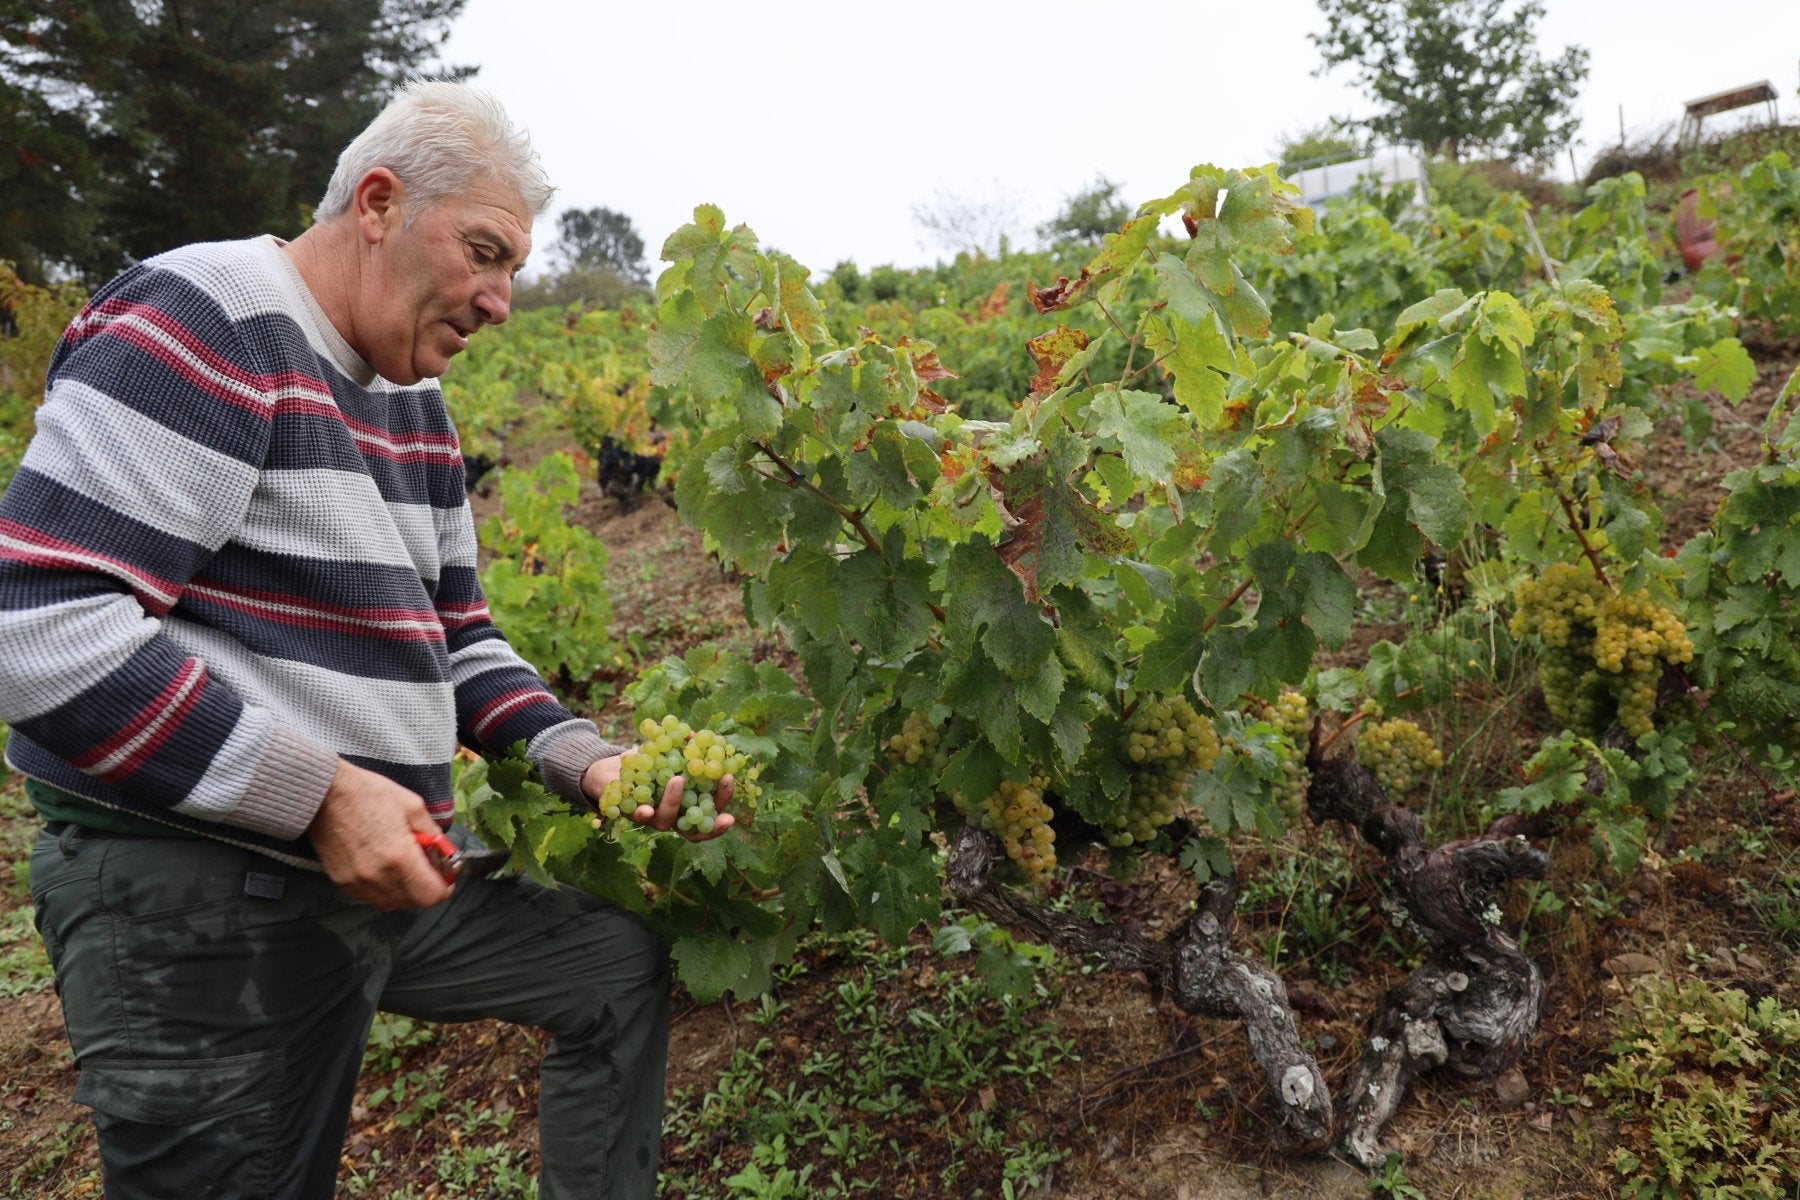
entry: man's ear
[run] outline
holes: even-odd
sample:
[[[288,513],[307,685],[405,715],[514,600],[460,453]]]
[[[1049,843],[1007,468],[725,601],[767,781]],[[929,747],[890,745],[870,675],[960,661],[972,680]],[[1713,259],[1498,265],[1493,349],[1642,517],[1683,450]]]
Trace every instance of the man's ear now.
[[[361,177],[353,189],[351,208],[363,241],[371,246],[381,243],[390,232],[399,227],[402,219],[401,206],[404,199],[404,185],[392,171],[382,166],[370,170]]]

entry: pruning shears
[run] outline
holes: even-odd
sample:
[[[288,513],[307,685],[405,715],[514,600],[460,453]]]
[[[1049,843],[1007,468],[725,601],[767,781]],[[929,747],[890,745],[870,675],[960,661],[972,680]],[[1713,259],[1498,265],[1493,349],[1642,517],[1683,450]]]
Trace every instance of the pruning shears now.
[[[431,833],[415,831],[413,835],[435,870],[439,872],[447,884],[452,884],[465,877],[472,881],[486,877],[504,866],[511,859],[511,852],[478,846],[460,850],[451,839],[441,832]]]

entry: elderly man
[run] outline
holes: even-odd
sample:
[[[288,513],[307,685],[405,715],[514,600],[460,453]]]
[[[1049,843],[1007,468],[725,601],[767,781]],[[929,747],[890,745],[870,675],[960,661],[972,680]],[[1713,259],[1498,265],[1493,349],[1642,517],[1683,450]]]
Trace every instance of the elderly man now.
[[[441,1022],[493,1016],[551,1032],[539,1083],[543,1197],[653,1195],[668,1031],[665,951],[638,919],[590,897],[509,880],[451,886],[419,847],[452,817],[451,762],[457,742],[495,751],[522,741],[549,788],[582,803],[618,774],[618,749],[562,707],[492,625],[481,592],[456,435],[434,381],[481,327],[506,320],[512,283],[551,191],[526,138],[488,97],[458,84],[412,84],[343,153],[312,228],[290,244],[271,237],[180,248],[137,265],[99,291],[66,333],[53,360],[35,439],[0,505],[0,718],[14,727],[6,754],[47,823],[32,858],[31,884],[81,1078],[75,1096],[94,1110],[109,1197],[330,1197],[367,1029],[377,1008]],[[680,782],[635,819],[668,830],[679,807]]]

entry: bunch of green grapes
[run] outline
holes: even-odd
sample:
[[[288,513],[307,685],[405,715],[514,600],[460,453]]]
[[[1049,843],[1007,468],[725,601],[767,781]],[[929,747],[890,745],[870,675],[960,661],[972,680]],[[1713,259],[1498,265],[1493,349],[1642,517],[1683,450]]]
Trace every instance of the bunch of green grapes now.
[[[947,764],[947,756],[941,749],[942,733],[925,712],[913,712],[905,717],[901,730],[888,738],[886,744],[890,753],[896,760],[909,765],[928,762],[934,770],[940,773]]]
[[[686,778],[676,828],[683,832],[712,833],[717,819],[716,794],[721,779],[732,776],[734,801],[750,808],[762,791],[757,782],[762,771],[722,733],[706,728],[696,731],[671,713],[659,721],[644,719],[637,728],[643,743],[622,757],[619,778],[607,784],[599,797],[599,812],[592,824],[600,829],[603,819],[617,819],[624,812],[640,805],[658,805],[671,779],[680,774]]]
[[[1265,718],[1283,734],[1283,740],[1279,746],[1281,774],[1271,785],[1274,800],[1288,822],[1297,822],[1304,816],[1311,775],[1305,761],[1312,721],[1310,705],[1303,693],[1286,689],[1265,708]]]
[[[1408,718],[1395,718],[1363,726],[1356,747],[1356,757],[1390,793],[1404,793],[1421,782],[1426,772],[1441,768],[1444,760],[1442,752],[1424,729]]]
[[[1657,683],[1665,666],[1677,666],[1693,661],[1694,648],[1683,621],[1670,609],[1642,595],[1609,595],[1601,606],[1595,625],[1595,662],[1604,671],[1610,673],[1618,707],[1618,723],[1634,738],[1652,732]]]
[[[1634,738],[1652,732],[1657,681],[1666,665],[1680,665],[1693,660],[1693,645],[1680,618],[1667,607],[1641,595],[1613,595],[1597,577],[1570,564],[1554,564],[1537,580],[1524,582],[1514,593],[1517,610],[1509,626],[1516,637],[1536,633],[1543,646],[1539,674],[1546,703],[1553,715],[1578,732],[1597,738],[1613,718]]]
[[[1107,831],[1108,843],[1117,848],[1151,840],[1160,828],[1174,818],[1194,771],[1212,769],[1219,752],[1219,741],[1211,722],[1196,712],[1185,697],[1143,697],[1128,719],[1118,750],[1131,775],[1130,791],[1122,809],[1111,817]]]
[[[1284,690],[1275,701],[1268,706],[1267,719],[1274,725],[1297,747],[1304,747],[1307,743],[1311,727],[1311,712],[1309,703],[1305,695],[1296,691]]]
[[[1040,886],[1047,882],[1057,863],[1051,822],[1054,812],[1042,796],[1048,782],[1043,775],[1034,775],[1026,785],[1005,779],[986,799],[983,806],[988,825],[1001,839],[1008,857],[1019,866],[1029,884]]]

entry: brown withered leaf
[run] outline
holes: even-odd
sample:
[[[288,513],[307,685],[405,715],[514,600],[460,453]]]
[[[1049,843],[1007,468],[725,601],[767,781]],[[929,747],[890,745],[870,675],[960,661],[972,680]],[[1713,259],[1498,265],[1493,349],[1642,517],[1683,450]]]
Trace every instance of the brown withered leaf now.
[[[1038,365],[1038,373],[1031,381],[1029,394],[1033,398],[1041,398],[1055,389],[1059,373],[1067,362],[1089,345],[1088,335],[1081,330],[1069,328],[1059,324],[1054,330],[1028,340],[1026,345]]]
[[[1010,281],[1001,280],[990,295],[977,309],[975,315],[977,320],[988,320],[996,318],[1004,314],[1008,304],[1010,292]]]
[[[1613,417],[1593,423],[1579,438],[1580,445],[1589,446],[1610,442],[1620,431],[1623,425],[1623,417]]]
[[[1041,546],[1045,513],[1041,498],[1035,496],[1024,501],[1011,511],[1010,516],[1016,523],[1008,537],[997,548],[998,555],[1020,580],[1026,598],[1033,603],[1037,602],[1037,552]]]
[[[960,377],[941,363],[935,349],[925,349],[923,343],[902,336],[896,344],[896,348],[905,352],[913,364],[915,375],[922,384],[944,379],[952,379]]]
[[[1055,285],[1039,288],[1033,280],[1027,279],[1028,296],[1037,312],[1043,313],[1068,307],[1077,299],[1092,279],[1090,271],[1085,266],[1073,282],[1067,276],[1059,276]]]

